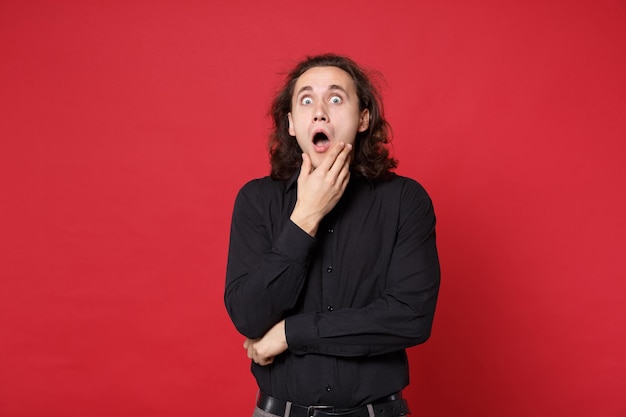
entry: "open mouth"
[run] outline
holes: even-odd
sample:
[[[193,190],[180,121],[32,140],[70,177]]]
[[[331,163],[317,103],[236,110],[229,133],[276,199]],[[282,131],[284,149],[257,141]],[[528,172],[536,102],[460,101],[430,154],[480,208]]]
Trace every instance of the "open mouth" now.
[[[323,132],[318,132],[314,135],[313,140],[313,144],[316,146],[325,146],[329,144],[329,139],[327,135]]]

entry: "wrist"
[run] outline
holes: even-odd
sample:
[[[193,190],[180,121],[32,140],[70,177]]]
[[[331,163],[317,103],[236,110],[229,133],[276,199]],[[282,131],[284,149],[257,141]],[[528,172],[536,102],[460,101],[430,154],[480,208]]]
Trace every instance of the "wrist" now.
[[[313,215],[305,215],[299,212],[297,208],[295,208],[290,217],[290,220],[309,235],[314,237],[316,234],[321,220],[319,216]]]
[[[293,216],[289,219],[306,233],[313,237],[315,237],[317,230],[319,226],[319,223],[306,219],[294,218]]]

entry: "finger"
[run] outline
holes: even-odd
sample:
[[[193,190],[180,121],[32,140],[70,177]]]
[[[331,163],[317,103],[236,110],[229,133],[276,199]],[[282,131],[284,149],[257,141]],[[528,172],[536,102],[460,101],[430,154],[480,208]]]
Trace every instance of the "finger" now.
[[[255,345],[253,340],[249,339],[246,340],[248,340],[247,349],[247,355],[249,359],[254,359],[255,353]]]
[[[328,155],[324,159],[318,168],[322,168],[322,171],[325,172],[331,169],[337,158],[345,148],[345,142],[339,142],[332,147],[328,151]]]
[[[352,155],[350,154],[347,158],[345,163],[339,172],[339,173],[337,177],[337,182],[340,186],[342,193],[346,188],[349,181],[351,172],[350,171],[351,159],[352,161]]]
[[[262,366],[266,366],[274,362],[274,357],[258,357],[255,363]]]
[[[350,178],[350,171],[348,167],[346,165],[340,172],[338,176],[337,181],[340,185],[342,192],[346,188]]]
[[[311,171],[312,163],[310,158],[307,153],[303,153],[302,156],[302,162],[300,176],[307,176]]]
[[[347,144],[337,156],[334,161],[330,169],[329,168],[330,173],[338,177],[340,172],[343,170],[349,170],[350,160],[350,154],[352,150],[352,145]]]

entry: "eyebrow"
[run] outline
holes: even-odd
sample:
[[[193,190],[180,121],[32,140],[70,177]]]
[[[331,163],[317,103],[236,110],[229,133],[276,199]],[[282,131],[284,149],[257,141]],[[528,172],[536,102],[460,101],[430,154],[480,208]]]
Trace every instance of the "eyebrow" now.
[[[349,95],[345,88],[339,85],[333,84],[328,87],[328,91],[338,90],[342,92],[347,96]],[[298,91],[296,95],[297,96],[299,96],[302,92],[307,91],[311,91],[314,89],[310,86],[302,86]]]

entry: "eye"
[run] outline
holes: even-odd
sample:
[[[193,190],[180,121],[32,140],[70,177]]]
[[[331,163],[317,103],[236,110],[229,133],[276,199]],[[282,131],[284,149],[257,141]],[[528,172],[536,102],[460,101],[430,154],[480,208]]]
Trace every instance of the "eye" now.
[[[330,98],[330,102],[334,104],[338,104],[342,103],[343,100],[342,99],[340,96],[335,95]]]
[[[309,105],[313,103],[312,99],[309,97],[305,97],[301,99],[301,104],[305,105]]]

